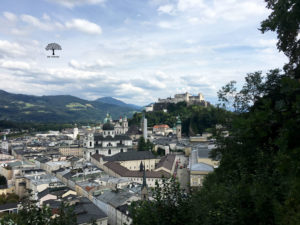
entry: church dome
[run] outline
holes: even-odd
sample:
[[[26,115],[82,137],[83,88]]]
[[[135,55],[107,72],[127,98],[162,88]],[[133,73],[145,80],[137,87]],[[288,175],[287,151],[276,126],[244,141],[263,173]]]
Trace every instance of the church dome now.
[[[114,128],[113,124],[109,123],[105,123],[103,126],[103,130],[114,130]]]

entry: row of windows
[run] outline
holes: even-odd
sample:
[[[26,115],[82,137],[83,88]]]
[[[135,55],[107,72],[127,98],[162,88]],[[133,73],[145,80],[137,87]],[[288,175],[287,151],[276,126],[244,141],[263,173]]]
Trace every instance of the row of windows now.
[[[148,164],[147,166],[146,164],[146,168],[149,168]],[[155,166],[151,165],[151,169],[152,168]],[[133,168],[134,169],[136,169],[135,165]],[[129,168],[132,169],[132,167]],[[139,167],[138,166],[138,168],[139,168]]]
[[[132,181],[143,181],[143,178],[131,178]],[[154,178],[146,178],[146,181],[156,181],[156,179]]]

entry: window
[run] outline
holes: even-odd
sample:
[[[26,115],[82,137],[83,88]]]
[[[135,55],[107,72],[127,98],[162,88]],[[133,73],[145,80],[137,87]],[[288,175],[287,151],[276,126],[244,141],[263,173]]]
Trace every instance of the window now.
[[[92,146],[92,142],[90,142],[90,148]]]
[[[123,152],[123,150],[122,148],[120,152]]]
[[[108,152],[109,155],[111,155],[111,149],[109,149]]]

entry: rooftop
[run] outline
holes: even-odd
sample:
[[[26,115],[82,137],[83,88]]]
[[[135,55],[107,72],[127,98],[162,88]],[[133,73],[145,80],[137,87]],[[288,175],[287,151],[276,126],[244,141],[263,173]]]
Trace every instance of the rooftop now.
[[[154,159],[157,157],[153,155],[152,152],[148,151],[129,151],[127,152],[121,152],[116,154],[112,156],[107,156],[103,157],[103,160],[106,161],[110,162],[119,161],[126,161],[139,160],[150,159]]]
[[[142,178],[143,176],[143,172],[141,171],[133,171],[129,170],[125,167],[116,162],[108,162],[103,165],[105,166],[121,176],[122,177],[137,177]],[[164,171],[146,171],[146,177],[149,178],[163,178],[161,177],[169,178],[170,176],[170,174]]]

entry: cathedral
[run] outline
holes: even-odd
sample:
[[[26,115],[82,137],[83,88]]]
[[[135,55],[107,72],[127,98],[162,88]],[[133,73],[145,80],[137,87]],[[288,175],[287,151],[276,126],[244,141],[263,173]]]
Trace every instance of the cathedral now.
[[[126,134],[128,130],[128,122],[126,116],[124,119],[120,118],[120,119],[114,122],[111,117],[108,113],[107,115],[103,122],[104,122],[101,131],[96,133],[89,133],[85,136],[83,145],[84,149],[84,157],[88,160],[90,160],[91,155],[95,154],[95,153],[106,156],[111,156],[116,154],[120,152],[127,152],[127,150],[132,148],[132,141],[130,137]]]

